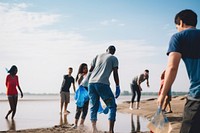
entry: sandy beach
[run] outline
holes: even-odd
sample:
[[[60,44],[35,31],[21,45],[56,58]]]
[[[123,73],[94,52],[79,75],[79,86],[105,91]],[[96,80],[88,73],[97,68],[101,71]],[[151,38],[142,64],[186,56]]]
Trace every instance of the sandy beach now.
[[[183,110],[185,102],[185,96],[179,96],[177,97],[173,97],[171,103],[173,113],[166,114],[166,116],[168,119],[171,125],[172,129],[171,133],[178,133],[180,129],[181,125],[182,117]],[[157,99],[153,99],[155,98],[141,101],[141,109],[139,110],[130,110],[129,107],[129,103],[128,101],[123,103],[123,104],[118,105],[118,110],[119,112],[123,112],[132,113],[138,115],[143,116],[148,119],[149,119],[154,115],[157,108]]]
[[[155,98],[150,98],[152,99],[142,100],[141,103],[141,109],[137,110],[137,109],[130,110],[129,107],[129,101],[123,101],[123,103],[118,104],[118,112],[123,113],[128,113],[145,117],[145,118],[149,119],[154,115],[157,108],[157,102],[156,104],[157,99]],[[12,131],[6,131],[4,132],[11,133],[15,132],[26,133],[51,133],[49,132],[54,133],[58,132],[65,133],[63,132],[74,133],[87,133],[91,132],[91,129],[86,125],[83,127],[79,127],[76,129],[71,129],[72,125],[68,123],[64,122],[62,124],[53,126],[54,127],[47,128],[43,128],[31,129]],[[173,97],[171,103],[173,113],[166,114],[167,117],[172,127],[172,129],[171,133],[178,133],[180,129],[182,119],[182,115],[183,109],[185,102],[185,96],[180,96],[176,97]],[[99,133],[103,133],[105,131],[99,131]],[[117,130],[116,133],[119,133]],[[146,133],[149,131],[145,132]]]

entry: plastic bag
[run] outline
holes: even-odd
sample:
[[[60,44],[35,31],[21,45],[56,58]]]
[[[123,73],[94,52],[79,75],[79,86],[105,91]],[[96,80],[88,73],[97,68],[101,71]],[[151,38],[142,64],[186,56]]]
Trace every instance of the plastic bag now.
[[[110,109],[106,106],[105,110],[102,106],[100,101],[99,100],[99,104],[98,113],[102,114],[101,113],[107,114],[109,110]]]
[[[153,116],[151,120],[148,124],[147,127],[152,131],[150,132],[157,133],[170,133],[172,128],[171,127],[167,118],[163,113],[161,109],[161,107],[158,107],[157,111],[154,116]]]
[[[88,91],[82,86],[79,86],[76,92],[75,91],[75,95],[74,98],[76,102],[74,103],[76,103],[78,107],[83,107],[85,102],[87,102],[89,99]]]

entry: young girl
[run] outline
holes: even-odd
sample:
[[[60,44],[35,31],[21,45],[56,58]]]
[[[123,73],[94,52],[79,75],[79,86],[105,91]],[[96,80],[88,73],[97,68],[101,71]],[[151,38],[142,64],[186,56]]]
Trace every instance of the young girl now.
[[[12,117],[11,117],[13,120],[16,112],[16,110],[18,99],[18,95],[17,86],[21,94],[21,98],[23,97],[23,93],[20,87],[18,79],[18,76],[16,75],[18,70],[16,66],[14,65],[13,65],[8,72],[10,74],[8,75],[7,75],[6,79],[6,83],[7,93],[6,93],[8,97],[8,100],[10,105],[10,109],[7,114],[5,118],[6,119],[8,119],[9,114],[12,113]]]
[[[77,128],[79,118],[81,114],[82,113],[80,125],[83,125],[87,114],[88,110],[89,101],[85,102],[83,107],[79,107],[77,106],[75,117],[75,126],[74,124],[73,128]],[[80,85],[82,81],[86,76],[88,71],[87,64],[83,63],[79,66],[79,68],[78,73],[76,77],[76,81],[78,84],[79,85]],[[85,89],[88,90],[87,86],[84,86]]]

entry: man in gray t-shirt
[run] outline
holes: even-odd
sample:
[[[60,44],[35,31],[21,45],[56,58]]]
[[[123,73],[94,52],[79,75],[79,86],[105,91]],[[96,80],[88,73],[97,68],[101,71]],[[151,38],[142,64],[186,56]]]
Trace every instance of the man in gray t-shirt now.
[[[118,59],[114,56],[112,55],[114,54],[116,49],[115,48],[114,46],[109,46],[105,53],[98,55],[92,60],[91,67],[89,71],[91,72],[91,76],[90,76],[88,89],[90,100],[91,105],[90,110],[90,119],[92,123],[93,131],[94,132],[98,131],[97,130],[96,126],[98,107],[99,109],[99,104],[100,96],[104,102],[109,109],[109,132],[114,132],[114,125],[116,114],[116,110],[117,106],[115,100],[120,94],[119,80],[118,71]],[[116,88],[115,97],[110,87],[109,77],[113,71],[114,80],[116,85]]]
[[[140,109],[139,105],[140,101],[142,88],[141,88],[140,84],[146,80],[147,81],[146,84],[147,82],[147,87],[149,87],[149,70],[146,69],[144,72],[145,73],[143,73],[138,76],[134,77],[130,85],[131,88],[132,96],[129,109],[132,110],[133,110],[133,105],[136,95],[137,92],[136,108],[136,109]]]

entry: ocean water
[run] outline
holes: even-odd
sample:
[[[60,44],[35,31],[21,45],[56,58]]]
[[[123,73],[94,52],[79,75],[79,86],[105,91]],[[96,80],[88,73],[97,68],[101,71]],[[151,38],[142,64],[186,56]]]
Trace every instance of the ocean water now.
[[[71,124],[75,123],[74,122],[74,119],[76,107],[75,101],[73,100],[73,96],[71,96],[70,102],[68,106],[68,111],[69,109],[71,113],[66,116],[66,118],[64,118],[60,115],[59,110],[60,112],[60,99],[59,95],[25,95],[23,99],[19,98],[16,115],[13,122],[10,118],[11,114],[8,120],[5,119],[5,116],[10,108],[7,99],[7,97],[5,96],[0,95],[0,131],[17,130],[24,129],[37,128],[54,127],[52,126],[58,125],[64,121],[64,120]],[[142,117],[135,115],[131,114],[117,113],[117,115],[115,125],[115,131],[121,133],[133,132],[137,130],[138,131],[148,131],[148,130],[146,126],[148,122],[148,120]],[[108,116],[104,114],[99,114],[98,117],[97,126],[99,130],[103,130],[104,131],[108,130],[108,122],[107,118]],[[120,103],[124,101],[130,101],[131,97],[132,96],[120,96],[117,101],[117,103]],[[91,124],[89,118],[89,110],[86,118],[85,125],[91,128]],[[142,96],[142,100],[143,99],[151,98],[151,96]]]

